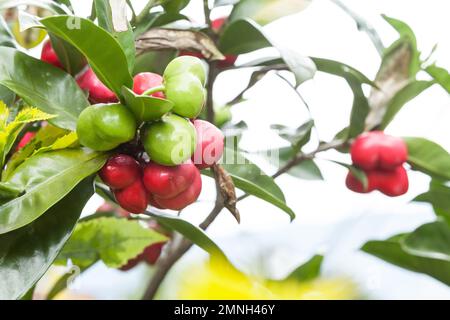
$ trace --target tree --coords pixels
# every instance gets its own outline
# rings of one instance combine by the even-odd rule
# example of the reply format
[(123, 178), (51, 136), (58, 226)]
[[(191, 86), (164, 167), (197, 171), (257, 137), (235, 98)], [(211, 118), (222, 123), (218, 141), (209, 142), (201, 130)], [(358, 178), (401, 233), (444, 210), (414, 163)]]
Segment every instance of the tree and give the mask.
[[(143, 299), (152, 299), (171, 267), (194, 245), (206, 250), (214, 261), (221, 261), (238, 273), (224, 253), (205, 232), (219, 214), (228, 211), (240, 222), (239, 202), (249, 196), (257, 197), (285, 212), (292, 221), (295, 217), (275, 179), (284, 174), (323, 178), (315, 159), (317, 154), (332, 149), (351, 154), (352, 163), (333, 162), (350, 170), (346, 186), (357, 192), (381, 191), (388, 196), (397, 196), (407, 191), (408, 179), (404, 164), (432, 178), (429, 191), (414, 200), (431, 203), (437, 215), (437, 221), (421, 226), (417, 230), (382, 241), (369, 241), (362, 250), (406, 269), (423, 273), (450, 285), (450, 217), (446, 181), (450, 180), (450, 154), (434, 142), (418, 137), (391, 137), (382, 133), (406, 103), (436, 83), (450, 93), (450, 74), (419, 54), (413, 30), (405, 23), (389, 17), (383, 17), (399, 34), (399, 39), (385, 49), (374, 29), (340, 2), (334, 1), (353, 17), (362, 30), (368, 33), (382, 59), (377, 76), (373, 81), (351, 66), (325, 58), (309, 57), (277, 45), (265, 35), (261, 26), (305, 8), (309, 1), (256, 1), (252, 0), (204, 2), (205, 25), (195, 24), (179, 12), (190, 2), (185, 0), (148, 1), (141, 13), (136, 13), (131, 2), (123, 0), (94, 0), (90, 17), (75, 17), (70, 1), (39, 1), (24, 1), (27, 11), (18, 11), (18, 20), (27, 37), (14, 31), (16, 1), (0, 1), (0, 8), (9, 13), (0, 22), (0, 143), (2, 172), (0, 190), (0, 298), (13, 299), (26, 298), (51, 264), (66, 264), (69, 258), (82, 272), (100, 260), (110, 267), (126, 270), (143, 261), (155, 265), (156, 271), (149, 284)], [(232, 123), (230, 109), (243, 100), (245, 92), (270, 72), (276, 74), (292, 88), (305, 105), (299, 86), (320, 71), (342, 77), (353, 91), (354, 99), (348, 125), (331, 141), (320, 141), (311, 153), (302, 149), (310, 141), (314, 118), (294, 128), (274, 124), (273, 129), (291, 146), (269, 151), (277, 155), (278, 171), (271, 177), (260, 170), (239, 147), (239, 134), (246, 129), (245, 123)], [(165, 209), (180, 210), (196, 201), (201, 189), (201, 176), (214, 178), (216, 186), (215, 206), (198, 227)], [(252, 69), (252, 75), (240, 94), (223, 106), (214, 106), (214, 87), (217, 76), (226, 71)], [(285, 281), (307, 281), (319, 276), (322, 257), (316, 255), (311, 261), (295, 270)], [(237, 56), (267, 47), (274, 47), (279, 55), (235, 65)], [(107, 204), (102, 210), (80, 219), (81, 211), (94, 192), (103, 197)], [(43, 33), (49, 34), (40, 61), (20, 49), (36, 46), (43, 40)], [(232, 5), (231, 15), (211, 21), (211, 10), (224, 5)], [(68, 274), (57, 281), (48, 298), (52, 297), (65, 287)], [(429, 76), (429, 80), (418, 80), (417, 73), (424, 70)], [(189, 28), (178, 28), (176, 21), (188, 22)], [(362, 89), (363, 84), (371, 87), (369, 96)], [(294, 82), (284, 77), (286, 71), (293, 76)], [(235, 188), (246, 193), (237, 198)], [(218, 128), (230, 133), (226, 138)], [(133, 13), (127, 20), (127, 9)]]

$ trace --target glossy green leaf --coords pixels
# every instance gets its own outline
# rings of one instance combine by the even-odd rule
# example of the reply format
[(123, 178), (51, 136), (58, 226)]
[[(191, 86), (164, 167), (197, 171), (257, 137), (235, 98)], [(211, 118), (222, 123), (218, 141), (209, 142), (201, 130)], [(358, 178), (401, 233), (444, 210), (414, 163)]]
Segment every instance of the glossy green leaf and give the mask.
[(130, 74), (133, 70), (135, 61), (136, 52), (134, 40), (135, 41), (133, 30), (127, 19), (127, 6), (125, 0), (114, 1), (104, 0), (94, 0), (97, 19), (98, 21), (98, 25), (112, 34), (115, 39), (117, 40), (126, 56)]
[(220, 38), (218, 47), (221, 52), (225, 54), (241, 54), (272, 46), (271, 42), (267, 38), (261, 28), (254, 21), (243, 19), (228, 23), (221, 37)]
[(376, 87), (375, 83), (366, 76), (361, 72), (354, 68), (346, 64), (333, 60), (315, 57), (311, 57), (311, 58), (317, 67), (318, 71), (319, 71), (335, 75), (341, 77), (345, 79), (355, 79), (362, 84), (367, 84)]
[(227, 260), (225, 255), (222, 250), (218, 247), (216, 243), (209, 238), (203, 231), (189, 222), (178, 217), (162, 212), (162, 211), (153, 209), (153, 210), (146, 213), (151, 216), (161, 225), (165, 228), (178, 232), (193, 243), (201, 248), (207, 252), (213, 257), (221, 258)]
[(164, 0), (162, 5), (165, 11), (173, 13), (179, 12), (189, 4), (190, 0)]
[(7, 181), (18, 188), (25, 190), (24, 194), (0, 206), (0, 234), (6, 233), (15, 230), (28, 224), (35, 220), (66, 195), (79, 183), (84, 179), (98, 171), (106, 161), (108, 154), (102, 153), (89, 152), (81, 149), (68, 149), (45, 153), (32, 157), (27, 160), (18, 167)]
[(426, 274), (450, 286), (450, 262), (442, 260), (417, 256), (407, 252), (403, 248), (401, 242), (405, 235), (401, 235), (382, 241), (368, 241), (362, 248), (363, 251), (405, 269), (412, 271)]
[(240, 0), (235, 6), (229, 18), (232, 21), (244, 18), (249, 18), (262, 25), (267, 24), (275, 20), (301, 11), (307, 7), (311, 2), (311, 0)]
[[(268, 176), (258, 167), (243, 156), (240, 152), (236, 152), (229, 148), (225, 148), (222, 166), (229, 174), (231, 176), (236, 187), (249, 194), (257, 197), (276, 206), (288, 214), (291, 220), (295, 219), (295, 214), (291, 208), (287, 205), (282, 191), (275, 182), (274, 179)], [(208, 170), (204, 170), (202, 173), (212, 177), (212, 173)]]
[(56, 263), (61, 264), (65, 264), (69, 258), (74, 264), (81, 268), (85, 268), (91, 265), (96, 261), (101, 260), (108, 266), (112, 268), (118, 268), (124, 265), (131, 259), (135, 257), (143, 251), (149, 245), (167, 240), (167, 237), (149, 228), (142, 226), (139, 222), (125, 219), (120, 219), (112, 218), (100, 218), (78, 223), (72, 235), (57, 258)]
[(435, 66), (437, 65), (433, 65), (429, 66), (425, 69), (428, 74), (440, 85), (449, 93), (450, 93), (450, 73), (445, 69), (441, 67)]
[(2, 173), (2, 181), (8, 180), (11, 175), (15, 170), (18, 166), (31, 156), (37, 151), (42, 148), (46, 148), (54, 144), (56, 140), (70, 133), (69, 131), (55, 127), (51, 125), (49, 125), (40, 128), (36, 133), (36, 136), (26, 145), (18, 151), (13, 154), (9, 160), (7, 164), (6, 168)]
[(128, 69), (127, 58), (124, 52), (116, 39), (105, 30), (97, 26), (91, 21), (87, 19), (61, 15), (62, 16), (54, 16), (42, 19), (41, 22), (48, 30), (72, 45), (85, 55), (90, 65), (100, 80), (120, 97), (121, 91), (122, 86), (132, 87), (133, 80)]
[(42, 216), (30, 224), (24, 227), (0, 236), (0, 299), (17, 299), (24, 295), (43, 275), (50, 266), (69, 237), (86, 203), (93, 194), (92, 179), (87, 179), (82, 182), (60, 201), (53, 206)]
[(48, 120), (54, 117), (53, 116), (45, 113), (39, 110), (40, 109), (26, 107), (19, 112), (13, 120), (4, 126), (0, 130), (0, 166), (3, 166), (6, 156), (11, 150), (15, 142), (18, 137), (20, 132), (25, 126), (28, 123), (36, 121)]
[(313, 78), (317, 70), (317, 68), (312, 59), (297, 52), (288, 48), (277, 46), (277, 48), (283, 60), (286, 64), (295, 77), (296, 87), (308, 80)]
[(390, 123), (405, 104), (416, 97), (425, 90), (435, 83), (431, 81), (427, 81), (413, 80), (400, 90), (395, 95), (389, 102), (387, 105), (385, 113), (383, 117), (380, 129), (385, 129)]
[[(283, 147), (278, 149), (272, 149), (266, 150), (257, 154), (260, 155), (268, 161), (278, 169), (283, 167), (296, 156), (299, 151), (296, 147)], [(305, 159), (295, 166), (289, 169), (286, 173), (292, 176), (300, 179), (309, 180), (323, 180), (323, 177), (319, 167), (317, 165), (314, 160), (310, 159)]]
[(0, 84), (12, 90), (30, 105), (34, 106), (47, 113), (58, 116), (49, 121), (53, 124), (64, 129), (75, 130), (78, 116), (81, 112), (89, 103), (84, 94), (70, 75), (59, 69), (51, 65), (29, 56), (12, 48), (0, 47)]
[(75, 76), (81, 71), (86, 64), (86, 59), (76, 48), (66, 41), (51, 34), (49, 34), (51, 40), (52, 46), (65, 70), (72, 75)]
[(405, 251), (406, 251), (417, 256), (442, 260), (450, 263), (450, 225), (444, 221), (438, 221), (422, 225), (413, 232), (409, 234), (402, 239), (402, 245)]
[(167, 66), (178, 54), (176, 50), (161, 50), (159, 51), (150, 51), (142, 54), (136, 57), (136, 62), (133, 74), (137, 74), (143, 72), (151, 72), (156, 73), (161, 75), (164, 71)]
[(350, 119), (350, 123), (348, 133), (348, 138), (353, 138), (357, 136), (364, 131), (365, 127), (365, 122), (370, 110), (369, 107), (368, 101), (363, 91), (361, 86), (361, 82), (355, 77), (350, 76), (347, 81), (352, 90), (354, 95), (352, 109)]
[(436, 143), (423, 138), (408, 137), (404, 139), (408, 147), (408, 163), (415, 169), (435, 177), (446, 180), (450, 180), (450, 155), (446, 150)]
[(367, 189), (368, 187), (368, 179), (367, 175), (364, 170), (361, 169), (353, 165), (350, 165), (342, 162), (336, 161), (331, 161), (342, 166), (348, 169), (357, 180), (363, 185), (364, 189)]
[(295, 150), (300, 150), (305, 144), (309, 142), (311, 134), (311, 131), (314, 126), (314, 120), (309, 120), (303, 124), (299, 127), (295, 129), (290, 128), (283, 125), (272, 125), (271, 128), (277, 131), (278, 135), (282, 138), (290, 142)]
[(438, 181), (432, 180), (428, 191), (424, 193), (417, 196), (413, 201), (430, 203), (432, 206), (436, 214), (446, 220), (450, 224), (450, 187)]
[(163, 115), (170, 111), (174, 106), (172, 102), (168, 100), (149, 96), (143, 96), (137, 95), (130, 89), (123, 87), (122, 91), (127, 105), (132, 111), (138, 121), (151, 121), (160, 119)]
[(312, 280), (319, 277), (322, 264), (324, 256), (320, 255), (315, 255), (309, 260), (305, 263), (301, 265), (291, 272), (283, 281), (292, 281), (303, 282)]
[(185, 20), (189, 21), (189, 18), (184, 15), (178, 13), (162, 12), (148, 12), (148, 14), (136, 24), (134, 31), (133, 31), (136, 38), (147, 31), (151, 28), (162, 26), (166, 25), (179, 20)]

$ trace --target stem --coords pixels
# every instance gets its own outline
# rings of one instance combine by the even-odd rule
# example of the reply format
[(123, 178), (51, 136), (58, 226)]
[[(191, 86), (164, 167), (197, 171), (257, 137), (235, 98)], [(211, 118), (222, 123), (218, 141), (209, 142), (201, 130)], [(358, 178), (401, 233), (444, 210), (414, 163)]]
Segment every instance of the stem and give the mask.
[(142, 93), (142, 95), (149, 95), (153, 94), (157, 92), (161, 92), (165, 91), (165, 86), (163, 85), (158, 85), (160, 86), (156, 86), (149, 89)]
[(211, 26), (210, 10), (209, 5), (209, 1), (207, 0), (203, 0), (203, 6), (205, 18), (205, 23), (209, 26)]
[(153, 0), (149, 0), (146, 5), (135, 19), (135, 22), (136, 24), (140, 22), (145, 18), (152, 7), (156, 5), (157, 1)]

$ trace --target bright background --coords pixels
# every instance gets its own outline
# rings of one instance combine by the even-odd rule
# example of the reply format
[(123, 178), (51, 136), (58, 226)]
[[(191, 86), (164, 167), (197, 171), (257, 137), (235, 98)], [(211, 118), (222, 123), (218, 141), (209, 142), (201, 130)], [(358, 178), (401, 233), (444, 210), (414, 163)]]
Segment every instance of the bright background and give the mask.
[[(386, 238), (397, 233), (411, 231), (418, 226), (435, 218), (430, 205), (409, 202), (417, 195), (427, 190), (429, 179), (418, 173), (410, 172), (410, 190), (407, 195), (397, 198), (389, 198), (377, 193), (362, 196), (348, 191), (344, 183), (346, 170), (324, 160), (319, 162), (326, 181), (306, 181), (283, 175), (277, 181), (284, 192), (289, 206), (297, 213), (297, 218), (292, 224), (285, 213), (259, 199), (249, 198), (239, 204), (242, 222), (239, 226), (225, 210), (207, 232), (237, 265), (250, 273), (274, 277), (282, 277), (316, 253), (324, 253), (323, 275), (327, 277), (344, 276), (353, 279), (368, 297), (390, 299), (450, 299), (450, 288), (430, 277), (407, 271), (359, 251), (360, 247), (368, 240)], [(279, 20), (265, 27), (265, 31), (271, 39), (307, 55), (333, 59), (349, 64), (373, 79), (380, 63), (379, 56), (366, 34), (358, 31), (353, 20), (328, 0), (314, 0), (306, 11)], [(440, 0), (419, 1), (415, 0), (342, 0), (345, 4), (370, 22), (379, 32), (386, 46), (396, 39), (397, 34), (379, 15), (384, 14), (407, 22), (416, 33), (419, 47), (425, 57), (438, 44), (434, 57), (440, 66), (450, 69), (449, 2)], [(296, 127), (308, 120), (309, 115), (297, 96), (284, 82), (274, 75), (268, 75), (245, 96), (249, 100), (233, 107), (233, 121), (246, 120), (250, 130), (242, 139), (242, 147), (252, 151), (279, 146), (285, 143), (270, 131), (270, 124), (277, 123)], [(434, 86), (403, 108), (386, 132), (400, 136), (422, 136), (435, 141), (450, 150), (450, 100), (448, 94), (438, 86)], [(301, 85), (299, 90), (309, 104), (318, 129), (320, 139), (329, 140), (348, 123), (353, 94), (343, 79), (318, 72), (315, 78)], [(141, 266), (128, 273), (108, 269), (98, 264), (75, 282), (73, 290), (101, 299), (114, 298), (137, 298), (151, 274), (149, 268)], [(249, 71), (230, 71), (219, 78), (214, 94), (218, 104), (227, 102), (245, 86)], [(193, 222), (201, 222), (212, 206), (214, 185), (206, 179), (200, 202), (183, 211), (182, 216)], [(192, 249), (170, 273), (161, 297), (174, 297), (174, 284), (186, 266), (207, 257), (200, 249)], [(204, 19), (200, 0), (196, 0), (182, 12), (200, 23)], [(88, 15), (91, 1), (73, 1), (78, 14)], [(348, 157), (332, 151), (319, 155), (321, 159), (339, 159), (349, 161)], [(91, 213), (102, 201), (98, 198), (93, 198), (84, 213)], [(263, 161), (256, 161), (269, 175), (276, 170)], [(230, 11), (226, 7), (212, 13), (216, 18)], [(251, 57), (241, 56), (238, 64), (255, 57), (253, 53)], [(138, 9), (145, 1), (133, 1)]]

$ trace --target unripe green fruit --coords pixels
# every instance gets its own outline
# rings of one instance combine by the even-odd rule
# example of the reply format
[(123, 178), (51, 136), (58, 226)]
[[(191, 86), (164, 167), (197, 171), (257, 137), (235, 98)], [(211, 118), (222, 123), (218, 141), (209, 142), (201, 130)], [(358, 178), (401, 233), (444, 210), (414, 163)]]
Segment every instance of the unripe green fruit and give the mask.
[(202, 110), (206, 97), (206, 90), (196, 76), (188, 73), (170, 77), (165, 82), (165, 94), (167, 99), (174, 103), (173, 112), (181, 116), (188, 118), (194, 118), (198, 116)]
[(179, 165), (191, 157), (194, 152), (196, 144), (196, 133), (193, 124), (189, 121), (179, 116), (172, 114), (168, 114), (158, 121), (147, 125), (144, 138), (144, 147), (151, 160), (159, 164), (170, 166)]
[(215, 111), (215, 115), (214, 120), (215, 124), (219, 127), (221, 127), (232, 119), (232, 115), (230, 106), (222, 106), (224, 107), (217, 108)]
[(191, 74), (198, 78), (202, 86), (205, 86), (206, 82), (206, 71), (202, 61), (199, 58), (191, 56), (179, 56), (171, 61), (167, 66), (164, 72), (163, 76), (166, 82), (173, 77), (184, 74)]
[(133, 139), (136, 131), (136, 121), (133, 115), (128, 108), (120, 104), (99, 104), (90, 106), (83, 110), (80, 115), (77, 124), (77, 133), (80, 143), (85, 146), (97, 151), (105, 151), (113, 149), (121, 144)]

